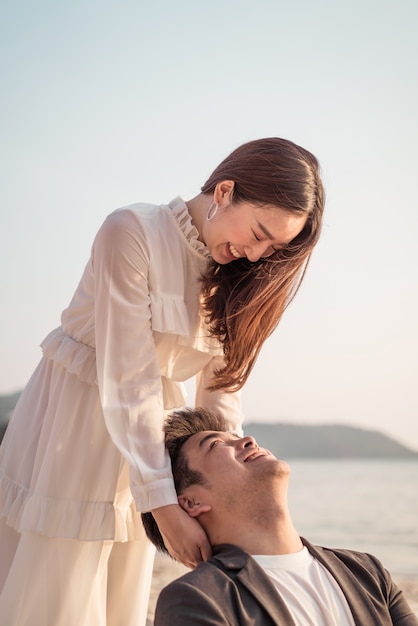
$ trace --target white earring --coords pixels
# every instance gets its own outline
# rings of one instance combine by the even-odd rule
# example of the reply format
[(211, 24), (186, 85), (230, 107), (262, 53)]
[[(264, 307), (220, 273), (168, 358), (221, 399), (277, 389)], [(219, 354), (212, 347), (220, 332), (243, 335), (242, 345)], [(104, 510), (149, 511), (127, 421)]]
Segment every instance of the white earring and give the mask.
[(217, 214), (218, 208), (218, 204), (213, 201), (212, 202), (209, 207), (207, 212), (207, 216), (206, 217), (207, 221), (211, 221), (215, 216)]

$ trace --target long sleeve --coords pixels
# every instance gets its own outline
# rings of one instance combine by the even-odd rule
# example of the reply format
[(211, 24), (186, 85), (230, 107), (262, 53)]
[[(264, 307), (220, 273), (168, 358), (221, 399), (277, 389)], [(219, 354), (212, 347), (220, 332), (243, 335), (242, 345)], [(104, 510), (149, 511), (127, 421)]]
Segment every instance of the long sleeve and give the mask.
[(387, 570), (385, 570), (385, 574), (388, 588), (388, 602), (390, 614), (394, 626), (418, 626), (418, 618), (412, 610), (408, 603), (402, 590), (395, 584)]
[(195, 402), (196, 406), (202, 406), (214, 412), (222, 415), (227, 422), (230, 431), (242, 436), (242, 428), (241, 395), (240, 391), (231, 393), (227, 393), (221, 390), (213, 391), (208, 391), (207, 386), (211, 383), (215, 370), (223, 367), (223, 356), (219, 355), (212, 358), (208, 364), (196, 375), (196, 395)]
[(161, 377), (157, 359), (151, 324), (151, 308), (148, 281), (149, 253), (147, 244), (139, 229), (131, 228), (132, 216), (126, 212), (116, 212), (109, 216), (98, 233), (93, 246), (92, 259), (95, 295), (95, 337), (97, 361), (98, 382), (105, 422), (114, 443), (129, 463), (131, 488), (137, 509), (144, 511), (177, 502), (169, 458), (164, 446), (163, 431), (164, 410)]

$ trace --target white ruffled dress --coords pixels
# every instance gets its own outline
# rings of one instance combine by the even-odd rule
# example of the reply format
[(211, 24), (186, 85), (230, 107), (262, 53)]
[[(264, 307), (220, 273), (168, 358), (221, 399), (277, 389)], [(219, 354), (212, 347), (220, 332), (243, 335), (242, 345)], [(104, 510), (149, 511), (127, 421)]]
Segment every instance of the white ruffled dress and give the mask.
[(160, 206), (137, 204), (115, 211), (105, 220), (94, 241), (90, 259), (70, 305), (62, 314), (61, 326), (50, 333), (42, 343), (43, 357), (18, 402), (0, 450), (0, 512), (18, 532), (33, 531), (51, 537), (124, 541), (142, 536), (141, 520), (136, 511), (146, 511), (176, 501), (169, 459), (164, 447), (162, 427), (166, 411), (185, 404), (182, 382), (197, 374), (195, 403), (223, 413), (234, 431), (240, 430), (241, 418), (239, 394), (210, 393), (205, 388), (214, 368), (222, 363), (222, 350), (217, 342), (210, 339), (199, 309), (199, 279), (208, 261), (208, 249), (200, 242), (183, 199), (177, 198), (168, 205)]

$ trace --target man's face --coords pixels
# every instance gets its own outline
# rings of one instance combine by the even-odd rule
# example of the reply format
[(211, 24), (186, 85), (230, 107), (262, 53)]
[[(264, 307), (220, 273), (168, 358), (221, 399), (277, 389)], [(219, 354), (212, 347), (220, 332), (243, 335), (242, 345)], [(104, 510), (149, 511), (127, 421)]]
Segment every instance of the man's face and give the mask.
[(238, 505), (242, 508), (261, 496), (261, 490), (269, 494), (276, 483), (289, 474), (289, 466), (283, 461), (278, 460), (268, 450), (259, 447), (253, 437), (245, 437), (241, 438), (227, 432), (205, 431), (194, 435), (187, 440), (183, 447), (183, 452), (187, 459), (190, 469), (200, 471), (208, 484), (204, 486), (192, 486), (206, 491), (212, 504), (221, 503), (226, 506)]

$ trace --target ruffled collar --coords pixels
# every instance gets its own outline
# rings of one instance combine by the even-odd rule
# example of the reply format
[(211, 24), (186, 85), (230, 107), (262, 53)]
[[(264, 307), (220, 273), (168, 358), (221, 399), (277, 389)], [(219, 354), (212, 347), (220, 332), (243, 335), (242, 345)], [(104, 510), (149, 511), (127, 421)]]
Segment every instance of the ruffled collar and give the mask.
[(193, 249), (203, 256), (208, 257), (210, 256), (209, 251), (205, 244), (198, 239), (199, 233), (193, 223), (186, 204), (182, 198), (178, 196), (169, 203), (169, 207), (180, 229)]

